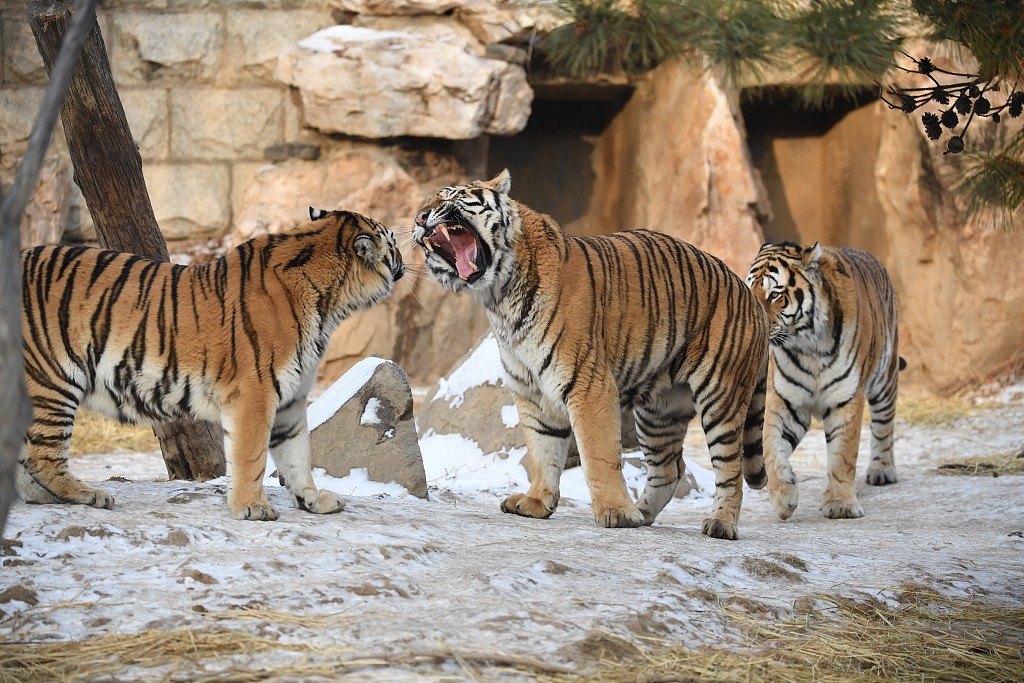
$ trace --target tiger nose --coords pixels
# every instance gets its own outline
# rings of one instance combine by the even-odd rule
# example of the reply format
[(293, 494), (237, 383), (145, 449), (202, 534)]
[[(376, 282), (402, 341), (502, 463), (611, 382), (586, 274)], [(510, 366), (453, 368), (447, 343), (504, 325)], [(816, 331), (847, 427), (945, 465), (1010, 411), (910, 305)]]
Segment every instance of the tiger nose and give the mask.
[(415, 215), (415, 224), (418, 226), (424, 226), (427, 220), (428, 212), (426, 211), (422, 211)]

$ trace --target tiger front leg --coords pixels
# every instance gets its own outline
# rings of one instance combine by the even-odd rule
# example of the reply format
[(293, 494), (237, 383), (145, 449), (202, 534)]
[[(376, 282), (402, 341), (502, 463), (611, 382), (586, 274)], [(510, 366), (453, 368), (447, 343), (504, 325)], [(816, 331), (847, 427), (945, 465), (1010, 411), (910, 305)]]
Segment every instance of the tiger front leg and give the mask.
[(832, 411), (822, 418), (827, 442), (827, 482), (822, 498), (821, 510), (826, 517), (835, 519), (863, 517), (863, 509), (857, 498), (855, 489), (856, 467), (864, 405), (863, 395), (858, 395), (841, 408)]
[(228, 493), (228, 504), (231, 517), (238, 520), (272, 521), (278, 519), (279, 513), (266, 499), (263, 485), (273, 410), (268, 401), (262, 400), (258, 386), (240, 392), (241, 398), (224, 409), (221, 419), (230, 474)]
[(609, 379), (592, 378), (590, 383), (569, 395), (566, 406), (579, 449), (581, 462), (591, 498), (592, 508), (596, 523), (607, 528), (639, 527), (645, 524), (645, 516), (631, 500), (622, 472), (621, 441), (621, 417), (617, 387)]
[(525, 436), (527, 451), (525, 462), (531, 484), (527, 492), (514, 494), (505, 499), (501, 504), (501, 510), (506, 513), (542, 519), (550, 516), (556, 508), (559, 501), (559, 485), (568, 450), (571, 429), (565, 416), (553, 410), (543, 411), (537, 403), (517, 394), (515, 398)]
[(345, 500), (333, 492), (325, 489), (317, 489), (311, 475), (311, 464), (310, 441), (306, 418), (305, 399), (301, 397), (278, 409), (270, 437), (270, 452), (277, 470), (281, 484), (286, 487), (294, 503), (298, 509), (317, 514), (327, 514), (339, 512), (345, 507)]
[(790, 456), (809, 428), (811, 418), (809, 413), (793, 403), (786, 403), (771, 390), (766, 398), (765, 418), (763, 435), (764, 457), (767, 476), (767, 487), (772, 505), (780, 519), (787, 520), (793, 515), (798, 505), (797, 479), (789, 461)]

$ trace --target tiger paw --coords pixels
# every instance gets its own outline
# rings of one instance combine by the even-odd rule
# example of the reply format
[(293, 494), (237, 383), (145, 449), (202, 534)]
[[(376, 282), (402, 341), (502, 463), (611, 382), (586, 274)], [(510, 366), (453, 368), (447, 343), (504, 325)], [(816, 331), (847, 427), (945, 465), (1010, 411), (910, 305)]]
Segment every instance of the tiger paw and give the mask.
[(594, 503), (593, 507), (596, 524), (607, 528), (635, 528), (646, 525), (645, 515), (635, 506), (631, 504), (627, 506), (601, 506)]
[(643, 526), (652, 526), (657, 516), (658, 512), (652, 510), (647, 506), (643, 500), (638, 503), (637, 507), (643, 517)]
[(103, 490), (87, 486), (83, 486), (81, 489), (74, 492), (63, 500), (67, 502), (86, 505), (100, 509), (113, 509), (114, 505), (114, 499), (112, 495)]
[(898, 482), (897, 481), (896, 469), (894, 465), (884, 466), (872, 463), (868, 469), (866, 477), (867, 483), (874, 486), (880, 486)]
[(848, 501), (839, 499), (823, 502), (821, 509), (825, 517), (832, 519), (853, 519), (862, 517), (864, 514), (863, 509), (857, 500)]
[(736, 540), (738, 536), (737, 526), (724, 520), (710, 517), (703, 520), (701, 531), (704, 535), (714, 538), (729, 540)]
[(301, 495), (293, 498), (297, 507), (302, 510), (316, 514), (329, 514), (336, 513), (344, 509), (346, 501), (335, 493), (331, 491), (320, 489), (308, 488), (303, 490)]
[(246, 504), (230, 506), (230, 513), (232, 518), (238, 520), (263, 521), (273, 521), (278, 519), (279, 515), (276, 509), (265, 501), (256, 501)]
[(92, 491), (91, 502), (85, 503), (91, 506), (102, 509), (113, 509), (115, 503), (114, 498), (112, 495), (100, 489), (93, 489)]
[(773, 487), (769, 486), (769, 495), (772, 505), (780, 519), (785, 520), (789, 519), (794, 513), (798, 506), (798, 492), (795, 482), (781, 481)]
[(513, 494), (504, 500), (501, 504), (501, 511), (505, 513), (514, 514), (522, 516), (543, 519), (550, 517), (554, 510), (554, 506), (547, 507), (541, 499), (531, 497), (525, 494)]

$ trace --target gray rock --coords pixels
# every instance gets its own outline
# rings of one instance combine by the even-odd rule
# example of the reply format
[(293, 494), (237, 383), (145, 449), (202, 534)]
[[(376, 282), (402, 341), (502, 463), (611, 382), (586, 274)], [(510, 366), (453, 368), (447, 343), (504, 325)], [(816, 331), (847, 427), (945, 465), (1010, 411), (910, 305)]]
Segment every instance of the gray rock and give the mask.
[[(447, 378), (442, 379), (425, 399), (418, 415), (417, 426), (421, 437), (432, 431), (439, 434), (460, 434), (475, 441), (485, 454), (525, 447), (525, 440), (522, 430), (517, 423), (510, 426), (507, 417), (516, 415), (514, 395), (500, 377), (483, 376), (478, 372), (481, 365), (486, 363), (499, 368), (496, 342), (489, 332), (464, 356), (455, 365)], [(625, 451), (639, 449), (632, 410), (622, 409), (622, 446)], [(573, 437), (566, 464), (567, 468), (580, 465), (578, 449)], [(479, 381), (466, 381), (463, 377), (477, 373)], [(456, 385), (457, 389), (454, 393), (450, 388)]]
[[(323, 467), (331, 476), (344, 477), (354, 468), (366, 468), (369, 480), (385, 483), (394, 482), (403, 486), (412, 494), (420, 498), (427, 498), (427, 485), (413, 417), (412, 396), (406, 373), (397, 364), (379, 361), (366, 382), (326, 420), (311, 430), (311, 458), (313, 467)], [(350, 373), (366, 372), (366, 366), (356, 365)], [(353, 381), (351, 375), (344, 375), (338, 382)]]

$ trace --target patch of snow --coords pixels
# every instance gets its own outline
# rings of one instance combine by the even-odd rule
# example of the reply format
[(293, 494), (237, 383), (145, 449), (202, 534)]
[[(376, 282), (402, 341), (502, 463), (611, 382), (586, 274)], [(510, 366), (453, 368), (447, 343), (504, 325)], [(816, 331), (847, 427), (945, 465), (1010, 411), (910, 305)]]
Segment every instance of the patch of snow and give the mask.
[(382, 422), (377, 412), (381, 404), (378, 398), (372, 396), (367, 402), (360, 420), (360, 424), (365, 426), (370, 425), (381, 424)]
[(321, 425), (338, 411), (342, 405), (354, 396), (369, 380), (378, 365), (390, 361), (377, 357), (368, 357), (358, 362), (319, 396), (307, 409), (307, 424), (310, 431)]
[(335, 25), (321, 30), (298, 42), (300, 48), (314, 52), (332, 53), (344, 46), (345, 43), (385, 40), (418, 40), (417, 36), (409, 33), (396, 31), (384, 31), (347, 25)]
[(501, 407), (501, 419), (506, 428), (512, 429), (520, 424), (520, 418), (517, 407), (514, 405), (506, 405)]
[(449, 407), (454, 408), (462, 404), (465, 392), (472, 388), (486, 384), (496, 384), (504, 378), (497, 341), (492, 333), (488, 333), (483, 340), (466, 361), (457, 368), (446, 378), (440, 379), (437, 393), (433, 400), (444, 400), (449, 402)]
[(476, 442), (459, 434), (438, 434), (431, 432), (419, 440), (426, 478), (428, 485), (442, 487), (455, 493), (476, 495), (483, 491), (508, 494), (528, 488), (529, 484), (525, 469), (520, 465), (520, 460), (526, 452), (525, 448), (512, 449), (509, 453), (494, 453), (485, 455)]

